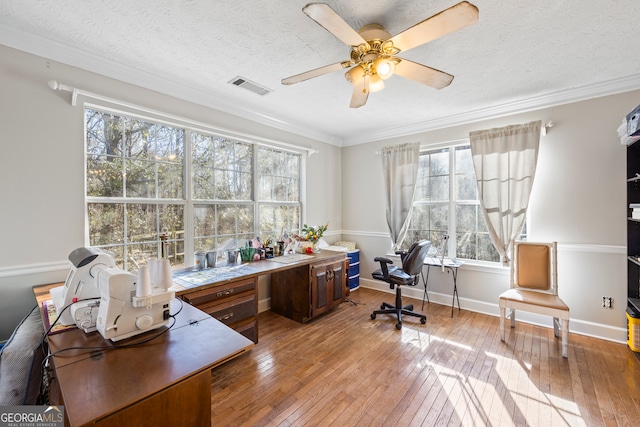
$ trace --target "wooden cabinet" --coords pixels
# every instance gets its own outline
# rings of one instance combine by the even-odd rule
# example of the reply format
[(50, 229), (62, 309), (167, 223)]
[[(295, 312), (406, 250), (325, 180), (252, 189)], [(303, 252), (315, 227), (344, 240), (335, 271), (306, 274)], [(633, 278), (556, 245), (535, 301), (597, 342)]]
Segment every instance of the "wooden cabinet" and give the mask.
[(314, 317), (330, 310), (345, 300), (345, 286), (344, 282), (346, 275), (344, 261), (334, 261), (336, 262), (314, 264), (310, 265), (311, 285), (311, 317)]
[(343, 253), (332, 257), (328, 257), (316, 262), (272, 273), (271, 278), (271, 310), (274, 312), (302, 323), (306, 322), (336, 307), (344, 301), (348, 284), (348, 260)]
[(258, 342), (258, 323), (256, 277), (251, 277), (208, 287), (201, 287), (194, 291), (180, 293), (180, 298), (222, 322), (256, 343)]

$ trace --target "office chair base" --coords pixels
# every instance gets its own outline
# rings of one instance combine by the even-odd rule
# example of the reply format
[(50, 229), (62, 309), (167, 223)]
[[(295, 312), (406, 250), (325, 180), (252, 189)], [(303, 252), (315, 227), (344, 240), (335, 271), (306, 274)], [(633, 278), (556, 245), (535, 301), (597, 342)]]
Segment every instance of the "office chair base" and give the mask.
[(400, 330), (402, 327), (402, 315), (406, 315), (416, 317), (420, 319), (421, 324), (426, 324), (426, 315), (425, 315), (411, 311), (413, 310), (413, 304), (411, 304), (397, 308), (394, 306), (385, 302), (383, 302), (380, 310), (375, 310), (371, 315), (371, 319), (374, 320), (378, 314), (395, 314), (399, 322), (396, 325), (396, 329)]

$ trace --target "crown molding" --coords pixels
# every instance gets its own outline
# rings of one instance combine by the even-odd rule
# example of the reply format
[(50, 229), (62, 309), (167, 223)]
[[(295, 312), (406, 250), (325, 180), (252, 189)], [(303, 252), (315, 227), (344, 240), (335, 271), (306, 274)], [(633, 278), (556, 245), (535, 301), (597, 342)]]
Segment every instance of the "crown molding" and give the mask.
[(177, 82), (99, 57), (95, 54), (61, 44), (54, 41), (33, 35), (0, 23), (0, 43), (12, 48), (45, 58), (157, 92), (243, 118), (260, 124), (336, 146), (340, 147), (342, 142), (340, 138), (315, 129), (300, 126), (285, 120), (248, 108), (227, 102), (221, 97)]
[(342, 143), (343, 147), (392, 138), (406, 136), (429, 131), (512, 115), (574, 102), (640, 89), (640, 73), (630, 76), (567, 90), (560, 91), (535, 97), (497, 105), (464, 113), (449, 116), (398, 127), (385, 129), (381, 131), (343, 139)]
[(375, 132), (361, 134), (351, 137), (340, 138), (317, 129), (300, 126), (287, 120), (279, 118), (225, 101), (222, 96), (214, 96), (195, 88), (104, 59), (94, 54), (27, 33), (0, 22), (0, 43), (12, 48), (49, 59), (183, 100), (227, 113), (267, 126), (339, 147), (346, 147), (385, 139), (401, 137), (525, 112), (640, 89), (640, 74), (633, 75), (608, 81), (502, 104), (454, 115), (386, 129)]

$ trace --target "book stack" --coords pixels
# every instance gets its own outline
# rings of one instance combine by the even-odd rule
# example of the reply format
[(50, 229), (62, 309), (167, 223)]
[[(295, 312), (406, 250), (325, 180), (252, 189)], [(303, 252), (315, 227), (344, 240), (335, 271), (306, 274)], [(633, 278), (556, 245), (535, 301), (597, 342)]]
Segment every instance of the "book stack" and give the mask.
[(628, 206), (632, 209), (631, 218), (634, 219), (640, 220), (640, 204), (631, 204)]

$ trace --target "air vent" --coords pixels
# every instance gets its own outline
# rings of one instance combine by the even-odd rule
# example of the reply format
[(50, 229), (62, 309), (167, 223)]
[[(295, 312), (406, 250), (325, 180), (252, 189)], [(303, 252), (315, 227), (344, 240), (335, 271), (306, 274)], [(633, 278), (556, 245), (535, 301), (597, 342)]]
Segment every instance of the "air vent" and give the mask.
[(239, 76), (231, 80), (229, 83), (248, 90), (259, 95), (263, 96), (271, 92), (271, 90), (247, 79)]

